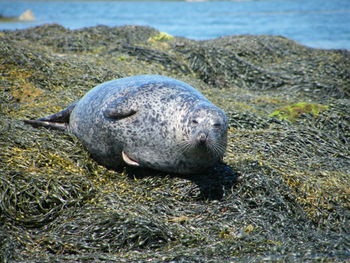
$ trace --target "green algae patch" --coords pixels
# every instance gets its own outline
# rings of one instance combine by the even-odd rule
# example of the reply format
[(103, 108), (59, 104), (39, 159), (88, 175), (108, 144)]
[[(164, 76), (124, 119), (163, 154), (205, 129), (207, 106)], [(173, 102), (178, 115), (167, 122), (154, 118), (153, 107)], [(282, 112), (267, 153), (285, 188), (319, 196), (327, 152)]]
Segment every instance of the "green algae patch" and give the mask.
[(149, 38), (148, 41), (148, 42), (155, 43), (153, 42), (164, 41), (174, 39), (174, 37), (173, 36), (169, 34), (164, 32), (160, 32), (159, 34)]
[(169, 50), (170, 46), (169, 41), (175, 38), (174, 37), (174, 36), (164, 32), (158, 32), (160, 33), (156, 35), (151, 37), (147, 40), (147, 44), (151, 44), (150, 45), (155, 47), (159, 50)]
[(295, 104), (286, 106), (279, 109), (270, 114), (269, 117), (276, 117), (281, 120), (287, 120), (294, 121), (304, 115), (310, 114), (314, 117), (318, 116), (320, 112), (327, 110), (329, 108), (328, 106), (309, 103), (304, 102), (300, 102)]

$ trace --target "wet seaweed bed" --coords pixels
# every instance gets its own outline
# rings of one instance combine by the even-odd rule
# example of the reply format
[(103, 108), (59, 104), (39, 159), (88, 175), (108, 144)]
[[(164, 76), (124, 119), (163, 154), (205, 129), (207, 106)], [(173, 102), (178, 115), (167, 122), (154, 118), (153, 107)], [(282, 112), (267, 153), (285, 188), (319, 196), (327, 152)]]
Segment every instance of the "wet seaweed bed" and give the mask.
[[(0, 32), (0, 177), (0, 262), (7, 262), (286, 262), (342, 262), (350, 259), (350, 52), (343, 50), (321, 50), (308, 48), (282, 37), (260, 36), (235, 36), (206, 41), (195, 41), (170, 36), (148, 27), (129, 26), (112, 28), (101, 26), (72, 31), (57, 25), (46, 25), (25, 30)], [(97, 84), (112, 79), (138, 74), (162, 74), (185, 81), (199, 89), (216, 104), (226, 111), (230, 119), (229, 142), (224, 165), (217, 167), (206, 174), (189, 177), (163, 174), (158, 172), (126, 169), (121, 173), (109, 170), (95, 163), (76, 138), (59, 131), (35, 129), (22, 123), (21, 119), (41, 117), (61, 110)]]

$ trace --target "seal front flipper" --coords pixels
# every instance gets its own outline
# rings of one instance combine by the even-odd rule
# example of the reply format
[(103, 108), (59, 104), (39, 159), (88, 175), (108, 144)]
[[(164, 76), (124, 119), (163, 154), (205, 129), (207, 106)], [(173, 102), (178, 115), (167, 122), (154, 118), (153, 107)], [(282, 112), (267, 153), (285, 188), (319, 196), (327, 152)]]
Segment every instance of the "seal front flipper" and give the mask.
[(140, 165), (137, 161), (132, 159), (123, 151), (122, 152), (122, 157), (125, 163), (129, 164), (127, 165), (136, 166), (140, 166)]
[(118, 120), (124, 119), (132, 116), (137, 113), (137, 111), (132, 105), (130, 102), (130, 98), (125, 97), (121, 97), (109, 103), (103, 113), (104, 116), (109, 119)]
[(33, 120), (22, 120), (26, 123), (31, 125), (36, 128), (41, 126), (42, 127), (54, 129), (59, 130), (67, 130), (68, 124), (69, 126), (69, 121), (70, 115), (72, 111), (76, 105), (76, 103), (73, 103), (65, 109), (57, 113), (41, 118)]

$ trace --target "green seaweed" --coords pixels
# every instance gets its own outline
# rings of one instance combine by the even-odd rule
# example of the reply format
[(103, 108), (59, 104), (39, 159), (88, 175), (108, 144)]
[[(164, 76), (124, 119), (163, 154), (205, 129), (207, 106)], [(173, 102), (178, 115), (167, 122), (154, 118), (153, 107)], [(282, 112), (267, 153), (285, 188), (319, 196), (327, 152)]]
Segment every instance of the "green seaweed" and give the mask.
[(301, 102), (294, 104), (283, 107), (277, 110), (270, 114), (269, 113), (269, 117), (276, 117), (281, 120), (287, 119), (286, 120), (294, 121), (299, 118), (303, 115), (307, 114), (311, 114), (314, 117), (318, 117), (319, 113), (329, 108), (328, 106), (309, 103), (304, 102)]
[(156, 42), (161, 41), (174, 39), (174, 37), (173, 36), (169, 34), (164, 32), (160, 32), (159, 34), (149, 38), (148, 41), (149, 42)]

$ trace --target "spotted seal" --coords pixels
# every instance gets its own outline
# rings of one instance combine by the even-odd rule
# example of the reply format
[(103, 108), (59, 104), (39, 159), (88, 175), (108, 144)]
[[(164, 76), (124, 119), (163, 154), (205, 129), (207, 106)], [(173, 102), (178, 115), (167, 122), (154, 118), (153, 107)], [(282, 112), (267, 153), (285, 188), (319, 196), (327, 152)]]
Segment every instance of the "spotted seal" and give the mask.
[(55, 114), (35, 120), (24, 121), (34, 126), (41, 126), (68, 131), (79, 138), (96, 161), (109, 168), (118, 169), (126, 165), (144, 167), (172, 173), (187, 174), (199, 173), (219, 163), (222, 159), (226, 148), (228, 123), (225, 113), (219, 108), (214, 105), (198, 91), (186, 83), (168, 77), (155, 75), (142, 75), (108, 81), (97, 86), (86, 93), (81, 99), (64, 110)]

